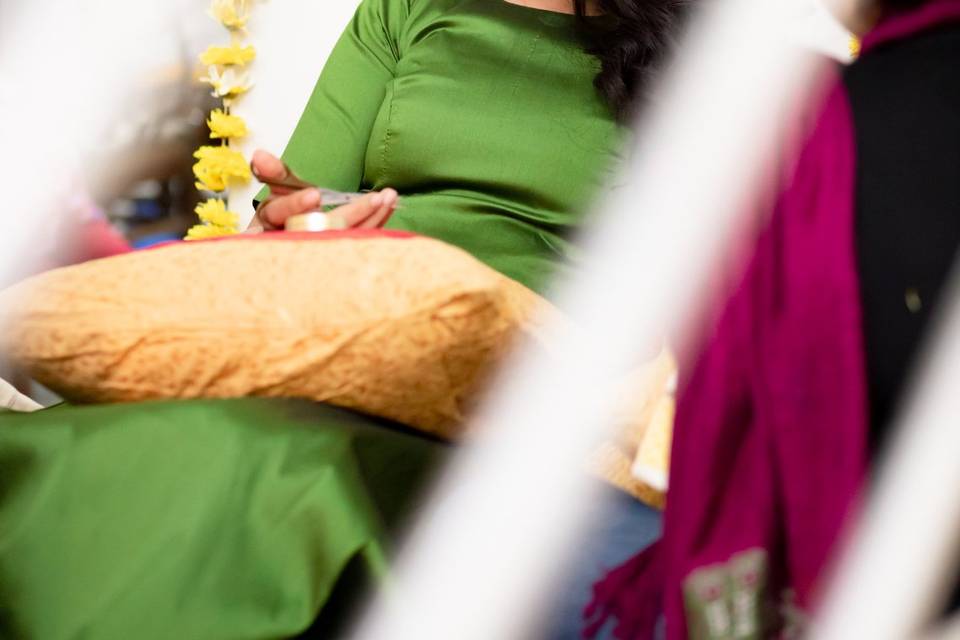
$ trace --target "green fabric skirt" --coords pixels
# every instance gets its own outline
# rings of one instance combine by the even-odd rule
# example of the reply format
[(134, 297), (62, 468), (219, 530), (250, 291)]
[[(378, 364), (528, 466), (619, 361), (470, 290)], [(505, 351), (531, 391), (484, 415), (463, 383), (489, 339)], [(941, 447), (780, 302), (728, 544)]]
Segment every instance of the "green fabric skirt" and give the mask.
[(390, 542), (422, 495), (425, 484), (448, 450), (445, 446), (357, 414), (307, 402), (246, 399), (81, 407), (62, 406), (30, 415), (0, 414), (0, 637), (50, 639), (238, 639), (335, 636), (346, 607), (336, 604), (360, 584), (384, 574)]

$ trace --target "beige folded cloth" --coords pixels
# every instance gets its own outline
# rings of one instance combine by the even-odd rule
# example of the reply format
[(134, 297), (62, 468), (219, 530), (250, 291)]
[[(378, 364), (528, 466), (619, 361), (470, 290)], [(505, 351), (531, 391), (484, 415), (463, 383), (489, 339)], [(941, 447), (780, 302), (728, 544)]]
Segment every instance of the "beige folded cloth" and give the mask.
[(39, 410), (43, 408), (42, 406), (17, 390), (14, 386), (0, 378), (0, 409), (4, 409), (17, 412), (31, 412)]
[(658, 358), (635, 374), (625, 386), (625, 399), (620, 415), (621, 428), (618, 437), (602, 444), (593, 454), (588, 463), (588, 468), (596, 475), (647, 504), (659, 509), (663, 508), (668, 485), (670, 450), (672, 438), (677, 380), (677, 363), (670, 349), (664, 349)]

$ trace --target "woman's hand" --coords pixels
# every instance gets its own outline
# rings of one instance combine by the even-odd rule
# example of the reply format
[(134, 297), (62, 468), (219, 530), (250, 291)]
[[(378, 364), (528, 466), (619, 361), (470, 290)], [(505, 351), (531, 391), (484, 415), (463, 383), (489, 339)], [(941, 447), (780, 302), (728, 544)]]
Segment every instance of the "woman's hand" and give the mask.
[[(309, 187), (298, 190), (280, 187), (271, 187), (270, 194), (260, 205), (253, 220), (247, 230), (248, 234), (263, 231), (282, 230), (290, 217), (320, 210), (323, 205), (319, 189)], [(383, 226), (395, 210), (398, 200), (398, 193), (390, 188), (379, 192), (371, 192), (351, 203), (339, 207), (328, 213), (340, 217), (345, 223), (347, 228), (378, 228)], [(290, 176), (290, 171), (283, 161), (268, 152), (257, 150), (253, 156), (252, 163), (254, 174), (267, 180), (283, 181)]]

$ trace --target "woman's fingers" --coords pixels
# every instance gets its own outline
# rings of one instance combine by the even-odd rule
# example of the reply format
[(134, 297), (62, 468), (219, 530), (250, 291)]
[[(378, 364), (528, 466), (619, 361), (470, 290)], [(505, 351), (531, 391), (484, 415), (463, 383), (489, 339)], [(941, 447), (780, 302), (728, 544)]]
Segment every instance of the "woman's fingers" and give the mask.
[[(281, 159), (271, 153), (261, 150), (254, 151), (251, 161), (251, 167), (256, 178), (262, 181), (284, 182), (290, 177), (290, 173), (289, 169)], [(270, 186), (271, 195), (281, 196), (296, 192), (290, 188), (275, 186)]]
[(318, 210), (321, 205), (321, 196), (319, 190), (311, 188), (284, 195), (270, 197), (258, 208), (257, 217), (264, 230), (272, 230), (283, 229), (288, 218), (298, 215)]
[(391, 189), (387, 189), (382, 192), (384, 198), (380, 207), (377, 211), (365, 221), (364, 226), (367, 228), (380, 228), (384, 226), (390, 218), (396, 209), (399, 199), (397, 192)]
[[(319, 210), (322, 205), (322, 195), (315, 187), (283, 195), (271, 195), (260, 206), (248, 229), (250, 233), (283, 229), (290, 217)], [(397, 192), (392, 189), (387, 189), (381, 192), (371, 192), (351, 203), (334, 209), (330, 214), (342, 219), (346, 228), (380, 228), (387, 222), (395, 210), (399, 199)]]
[(348, 228), (379, 228), (385, 224), (396, 208), (398, 200), (398, 193), (392, 189), (386, 189), (380, 192), (372, 192), (365, 195), (354, 202), (337, 208), (331, 213), (344, 220)]

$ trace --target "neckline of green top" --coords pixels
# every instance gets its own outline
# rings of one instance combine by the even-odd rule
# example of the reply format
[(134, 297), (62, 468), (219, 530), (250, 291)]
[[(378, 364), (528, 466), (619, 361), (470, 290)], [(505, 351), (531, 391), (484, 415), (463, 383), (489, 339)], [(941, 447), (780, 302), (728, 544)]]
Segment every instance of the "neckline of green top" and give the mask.
[(510, 0), (500, 0), (501, 4), (507, 5), (524, 11), (531, 12), (542, 15), (552, 15), (569, 19), (575, 18), (575, 14), (571, 13), (557, 11), (524, 5), (508, 1)]
[[(576, 20), (576, 14), (561, 12), (518, 4), (504, 0), (497, 0), (496, 4), (498, 4), (506, 10), (511, 10), (518, 14), (534, 18), (544, 23), (554, 25), (569, 25)], [(587, 16), (587, 20), (593, 20), (600, 16)]]

